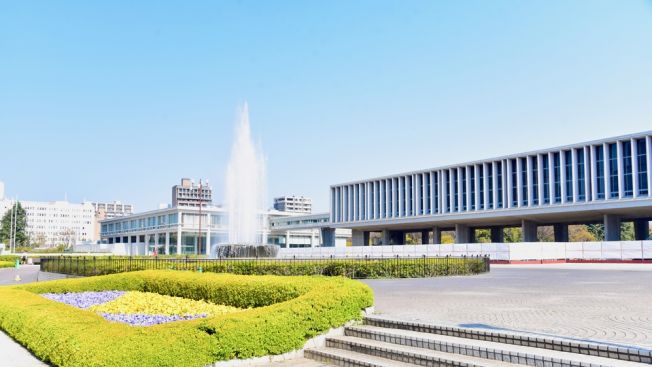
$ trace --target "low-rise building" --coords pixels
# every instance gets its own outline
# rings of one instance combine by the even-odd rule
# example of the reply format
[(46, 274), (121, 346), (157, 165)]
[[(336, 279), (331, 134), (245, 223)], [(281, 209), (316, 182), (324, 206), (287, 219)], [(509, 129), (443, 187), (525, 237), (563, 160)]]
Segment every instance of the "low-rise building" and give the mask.
[(299, 196), (283, 196), (274, 198), (274, 209), (280, 211), (284, 212), (288, 212), (301, 213), (308, 214), (312, 212), (312, 199), (307, 197)]

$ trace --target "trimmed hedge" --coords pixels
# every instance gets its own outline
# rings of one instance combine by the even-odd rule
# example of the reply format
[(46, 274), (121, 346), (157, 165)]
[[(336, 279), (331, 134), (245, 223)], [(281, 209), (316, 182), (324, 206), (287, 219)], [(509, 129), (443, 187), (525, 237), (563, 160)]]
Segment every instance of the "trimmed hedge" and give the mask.
[[(0, 287), (0, 328), (29, 349), (43, 361), (60, 367), (139, 366), (204, 366), (215, 361), (278, 354), (301, 348), (306, 340), (350, 320), (361, 318), (361, 310), (373, 304), (372, 290), (362, 283), (344, 278), (254, 276), (166, 271), (142, 271), (96, 277), (60, 280), (19, 286)], [(177, 322), (146, 327), (136, 327), (107, 321), (95, 313), (79, 309), (41, 297), (37, 293), (88, 291), (94, 290), (138, 290), (213, 302), (248, 309), (244, 311), (197, 320)]]
[(283, 275), (288, 276), (310, 275), (343, 276), (354, 278), (407, 278), (476, 274), (489, 271), (488, 258), (478, 257), (456, 258), (452, 257), (426, 258), (417, 257), (409, 258), (361, 259), (327, 259), (305, 260), (283, 259), (251, 259), (247, 260), (237, 259), (224, 260), (208, 259), (182, 259), (178, 260), (146, 258), (105, 257), (75, 258), (63, 258), (43, 260), (40, 268), (45, 271), (84, 276), (108, 274), (152, 269), (195, 270), (201, 269), (206, 272), (227, 273), (246, 275)]
[(0, 268), (5, 268), (14, 267), (15, 265), (15, 261), (0, 261)]

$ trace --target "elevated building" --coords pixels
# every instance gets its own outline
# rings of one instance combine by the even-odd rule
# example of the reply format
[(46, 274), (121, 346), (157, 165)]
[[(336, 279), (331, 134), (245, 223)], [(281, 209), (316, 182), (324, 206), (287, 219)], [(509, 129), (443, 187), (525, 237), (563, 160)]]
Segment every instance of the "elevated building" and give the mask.
[(620, 239), (621, 221), (634, 222), (636, 240), (648, 239), (649, 221), (652, 217), (652, 135), (652, 130), (647, 132), (621, 136), (470, 162), (339, 184), (330, 186), (330, 220), (333, 226), (353, 229), (353, 245), (369, 245), (371, 234), (380, 237), (379, 244), (404, 244), (406, 233), (421, 233), (422, 243), (440, 243), (442, 230), (454, 230), (456, 243), (474, 243), (475, 229), (491, 229), (492, 242), (503, 242), (502, 228), (518, 226), (522, 228), (524, 243), (537, 241), (537, 226), (554, 226), (555, 242), (568, 242), (568, 224), (604, 223), (605, 241), (616, 241)]
[(274, 209), (279, 211), (300, 213), (309, 214), (312, 212), (312, 199), (307, 197), (299, 196), (283, 196), (274, 198)]
[(196, 184), (191, 180), (187, 178), (183, 178), (180, 185), (174, 185), (172, 189), (172, 207), (198, 207), (200, 206), (205, 207), (212, 205), (212, 188), (207, 183), (203, 183)]

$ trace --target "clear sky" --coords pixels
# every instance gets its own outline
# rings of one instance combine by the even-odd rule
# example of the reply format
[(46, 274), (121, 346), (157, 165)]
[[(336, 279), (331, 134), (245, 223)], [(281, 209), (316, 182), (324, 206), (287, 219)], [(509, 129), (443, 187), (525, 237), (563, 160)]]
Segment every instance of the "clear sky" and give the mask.
[(0, 180), (5, 182), (7, 194), (27, 200), (81, 199), (132, 202), (140, 212), (170, 201), (170, 187), (182, 177), (208, 178), (215, 188), (218, 203), (222, 201), (223, 183), (238, 105), (248, 100), (253, 133), (267, 155), (269, 196), (292, 194), (313, 196), (317, 210), (327, 210), (329, 184), (652, 129), (652, 3), (648, 1), (350, 1), (0, 1)]

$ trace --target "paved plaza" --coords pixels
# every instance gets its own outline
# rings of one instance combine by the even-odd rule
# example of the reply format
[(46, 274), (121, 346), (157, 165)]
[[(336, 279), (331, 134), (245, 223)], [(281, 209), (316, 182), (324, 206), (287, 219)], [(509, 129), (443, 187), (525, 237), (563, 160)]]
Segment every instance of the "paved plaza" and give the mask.
[(375, 291), (376, 314), (402, 319), (468, 327), (514, 331), (523, 331), (547, 335), (559, 335), (578, 339), (606, 341), (614, 344), (635, 345), (652, 348), (652, 264), (560, 264), (556, 265), (514, 265), (492, 266), (491, 273), (477, 276), (416, 279), (365, 280)]

